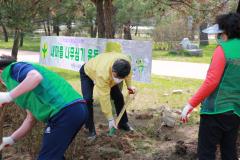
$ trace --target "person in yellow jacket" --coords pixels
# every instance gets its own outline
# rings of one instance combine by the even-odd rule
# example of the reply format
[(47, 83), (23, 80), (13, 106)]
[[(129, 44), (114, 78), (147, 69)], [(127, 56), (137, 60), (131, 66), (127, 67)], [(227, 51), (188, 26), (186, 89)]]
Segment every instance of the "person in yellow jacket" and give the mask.
[(107, 42), (105, 52), (90, 60), (81, 67), (80, 72), (81, 86), (83, 97), (86, 101), (89, 112), (89, 118), (87, 122), (85, 127), (89, 129), (89, 138), (92, 139), (96, 138), (96, 134), (94, 122), (93, 105), (93, 89), (95, 85), (95, 90), (98, 96), (102, 111), (105, 115), (108, 120), (109, 124), (109, 129), (113, 128), (111, 127), (122, 129), (126, 131), (133, 130), (128, 123), (127, 113), (125, 112), (122, 117), (120, 121), (118, 126), (116, 126), (113, 116), (112, 111), (111, 99), (113, 99), (116, 110), (117, 116), (120, 112), (124, 105), (124, 98), (118, 84), (125, 81), (127, 87), (130, 93), (134, 93), (136, 89), (132, 86), (131, 81), (132, 77), (130, 59), (125, 55), (121, 53), (121, 44), (114, 42)]

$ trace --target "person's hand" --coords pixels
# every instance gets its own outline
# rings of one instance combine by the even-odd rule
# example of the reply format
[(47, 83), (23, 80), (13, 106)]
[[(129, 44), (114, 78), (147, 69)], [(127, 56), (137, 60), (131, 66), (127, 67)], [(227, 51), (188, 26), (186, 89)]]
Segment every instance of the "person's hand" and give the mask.
[(0, 92), (0, 104), (2, 107), (2, 104), (11, 102), (13, 100), (12, 97), (11, 97), (9, 92)]
[(8, 137), (4, 137), (2, 138), (2, 142), (0, 146), (0, 152), (3, 148), (13, 145), (15, 143), (14, 139), (10, 136)]
[(117, 129), (117, 127), (113, 118), (109, 118), (111, 119), (108, 119), (109, 129), (113, 128)]
[(135, 94), (136, 90), (136, 88), (132, 86), (127, 88), (128, 89), (128, 93), (131, 94)]
[(181, 113), (181, 119), (180, 120), (184, 123), (188, 122), (188, 116), (192, 111), (194, 107), (193, 107), (188, 103), (183, 109)]

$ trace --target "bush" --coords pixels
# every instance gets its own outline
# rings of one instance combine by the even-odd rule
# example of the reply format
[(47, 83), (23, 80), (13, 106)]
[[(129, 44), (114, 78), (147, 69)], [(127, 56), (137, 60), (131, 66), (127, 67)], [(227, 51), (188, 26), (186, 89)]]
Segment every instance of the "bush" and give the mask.
[[(171, 49), (172, 49), (177, 45), (178, 45), (183, 38), (188, 36), (188, 28), (184, 20), (180, 19), (178, 20), (172, 21), (169, 23), (156, 27), (154, 31), (153, 32), (153, 39), (157, 46), (158, 46), (158, 44), (162, 45), (163, 41), (168, 47), (166, 48)], [(160, 48), (161, 50), (161, 47)]]

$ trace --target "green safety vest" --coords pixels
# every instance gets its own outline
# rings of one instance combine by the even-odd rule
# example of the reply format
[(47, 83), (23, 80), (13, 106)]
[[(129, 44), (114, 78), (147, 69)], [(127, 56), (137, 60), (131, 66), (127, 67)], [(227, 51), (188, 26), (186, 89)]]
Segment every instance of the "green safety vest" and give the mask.
[(213, 93), (204, 100), (202, 104), (200, 114), (217, 114), (232, 111), (239, 116), (240, 116), (240, 39), (232, 39), (221, 43), (220, 45), (223, 49), (226, 60), (226, 64), (223, 75), (220, 82), (218, 86)]
[[(31, 64), (43, 77), (43, 79), (38, 86), (33, 89), (33, 90), (21, 95), (15, 99), (14, 100), (15, 103), (21, 108), (29, 110), (34, 116), (37, 120), (43, 121), (45, 122), (56, 114), (64, 107), (74, 101), (78, 99), (82, 99), (82, 97), (73, 88), (69, 83), (57, 74), (53, 72), (48, 70), (41, 66), (36, 64)], [(8, 91), (9, 91), (16, 87), (20, 83), (11, 78), (11, 67), (14, 63), (5, 68), (2, 73), (2, 78), (6, 85)]]

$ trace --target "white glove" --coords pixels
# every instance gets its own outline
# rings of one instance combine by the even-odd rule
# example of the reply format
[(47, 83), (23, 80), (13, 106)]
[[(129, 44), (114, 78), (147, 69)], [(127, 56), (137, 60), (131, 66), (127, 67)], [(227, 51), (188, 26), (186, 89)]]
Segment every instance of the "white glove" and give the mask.
[(113, 118), (109, 119), (108, 118), (109, 129), (113, 128), (117, 129), (117, 127)]
[(186, 105), (183, 109), (181, 115), (181, 120), (184, 124), (185, 123), (188, 121), (188, 116), (192, 111), (194, 107), (192, 107), (189, 103), (187, 104)]
[(10, 136), (8, 137), (3, 137), (2, 140), (2, 144), (0, 146), (0, 151), (5, 147), (13, 145), (15, 143), (14, 139)]
[(8, 92), (0, 92), (0, 104), (8, 103), (12, 101), (13, 99), (10, 95), (10, 93)]

